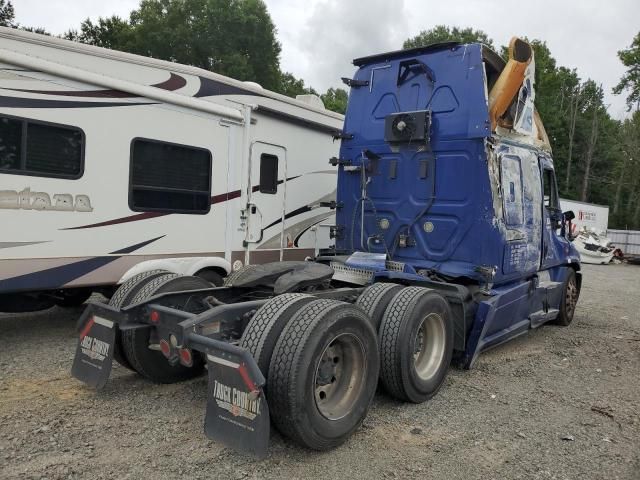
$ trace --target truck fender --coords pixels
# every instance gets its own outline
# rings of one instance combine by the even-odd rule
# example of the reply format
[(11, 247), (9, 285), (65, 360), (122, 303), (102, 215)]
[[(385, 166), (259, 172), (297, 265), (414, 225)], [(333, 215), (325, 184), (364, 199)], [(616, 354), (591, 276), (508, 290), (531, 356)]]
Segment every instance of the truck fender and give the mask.
[(161, 269), (173, 273), (184, 275), (194, 275), (200, 271), (206, 269), (213, 269), (218, 271), (225, 277), (232, 269), (230, 262), (223, 258), (219, 257), (180, 257), (178, 258), (167, 258), (144, 261), (137, 264), (132, 267), (124, 273), (118, 282), (120, 284), (137, 274), (147, 271)]

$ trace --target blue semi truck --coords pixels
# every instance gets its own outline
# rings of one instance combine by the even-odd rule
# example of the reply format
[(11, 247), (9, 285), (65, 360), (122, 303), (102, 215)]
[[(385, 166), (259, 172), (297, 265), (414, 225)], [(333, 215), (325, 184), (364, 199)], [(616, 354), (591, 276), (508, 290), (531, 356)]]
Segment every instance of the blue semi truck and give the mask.
[(305, 447), (323, 450), (343, 443), (362, 423), (379, 383), (394, 398), (420, 404), (438, 393), (451, 364), (470, 369), (481, 352), (548, 322), (570, 325), (581, 287), (580, 257), (568, 238), (573, 212), (561, 212), (549, 142), (534, 105), (534, 59), (530, 45), (514, 37), (507, 62), (485, 45), (446, 43), (355, 59), (358, 69), (353, 78), (343, 79), (351, 91), (343, 130), (334, 134), (341, 141), (340, 156), (329, 161), (338, 167), (337, 197), (329, 206), (336, 209), (336, 224), (330, 228), (335, 245), (311, 261), (249, 265), (229, 275), (224, 286), (214, 288), (200, 278), (175, 275), (160, 270), (141, 273), (124, 283), (107, 304), (90, 303), (79, 321), (80, 336), (71, 374), (90, 385), (101, 389), (107, 382), (113, 360), (155, 382), (172, 383), (208, 372), (209, 382), (205, 432), (209, 437), (256, 456), (266, 455), (271, 423), (286, 437)]

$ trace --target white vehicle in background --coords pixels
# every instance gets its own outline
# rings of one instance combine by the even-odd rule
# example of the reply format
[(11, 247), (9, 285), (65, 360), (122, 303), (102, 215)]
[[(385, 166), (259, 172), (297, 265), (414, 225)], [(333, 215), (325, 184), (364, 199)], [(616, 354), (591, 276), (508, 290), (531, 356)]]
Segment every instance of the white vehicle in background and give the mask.
[(614, 249), (607, 235), (609, 207), (601, 205), (593, 204), (571, 200), (560, 199), (560, 203), (563, 211), (573, 210), (575, 217), (572, 221), (572, 230), (571, 234), (574, 238), (574, 244), (580, 254), (582, 263), (597, 264), (607, 264), (612, 260)]
[(34, 310), (54, 304), (81, 304), (95, 289), (108, 289), (137, 273), (159, 268), (189, 275), (200, 275), (216, 284), (233, 269), (249, 263), (304, 259), (329, 245), (329, 229), (317, 227), (332, 221), (337, 170), (327, 163), (339, 151), (332, 134), (341, 130), (344, 116), (325, 110), (317, 96), (303, 96), (299, 101), (263, 89), (255, 83), (237, 81), (202, 69), (0, 27), (0, 222), (0, 311)]
[(607, 264), (612, 260), (614, 253), (614, 249), (609, 238), (585, 227), (577, 232), (577, 236), (574, 239), (574, 244), (579, 253), (583, 263), (598, 264)]

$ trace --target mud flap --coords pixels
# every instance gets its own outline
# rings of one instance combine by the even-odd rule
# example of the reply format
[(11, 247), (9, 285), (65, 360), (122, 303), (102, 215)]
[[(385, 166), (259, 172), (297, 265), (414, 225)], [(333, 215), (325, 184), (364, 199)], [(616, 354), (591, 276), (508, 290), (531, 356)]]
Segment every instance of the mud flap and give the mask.
[(208, 438), (215, 440), (237, 451), (263, 459), (267, 454), (270, 431), (269, 410), (264, 392), (260, 385), (264, 384), (264, 378), (254, 378), (258, 368), (248, 368), (248, 362), (255, 362), (246, 351), (245, 358), (224, 352), (207, 353), (207, 363), (209, 380), (207, 406), (205, 422), (205, 432)]
[(112, 367), (116, 329), (118, 328), (116, 323), (94, 312), (91, 306), (85, 310), (79, 322), (79, 338), (71, 373), (77, 379), (92, 387), (100, 389), (107, 383)]

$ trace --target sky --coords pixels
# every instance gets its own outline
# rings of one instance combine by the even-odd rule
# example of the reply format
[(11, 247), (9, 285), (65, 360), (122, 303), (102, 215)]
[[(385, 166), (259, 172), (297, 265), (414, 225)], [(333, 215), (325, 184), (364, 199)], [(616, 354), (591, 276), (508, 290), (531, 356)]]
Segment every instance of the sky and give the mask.
[[(576, 68), (581, 79), (591, 78), (603, 86), (610, 114), (617, 119), (627, 116), (624, 96), (614, 96), (611, 91), (625, 71), (616, 54), (618, 50), (628, 47), (640, 29), (640, 0), (470, 0), (459, 0), (455, 2), (428, 0), (265, 0), (278, 31), (277, 36), (282, 45), (281, 68), (291, 73), (319, 91), (341, 86), (340, 77), (353, 75), (351, 62), (354, 58), (401, 48), (404, 40), (436, 25), (443, 24), (484, 30), (497, 46), (507, 44), (512, 35), (545, 40), (558, 64), (570, 68)], [(43, 27), (51, 33), (59, 34), (71, 28), (77, 28), (83, 19), (116, 14), (125, 18), (139, 4), (138, 0), (13, 0), (17, 21), (25, 26)]]

